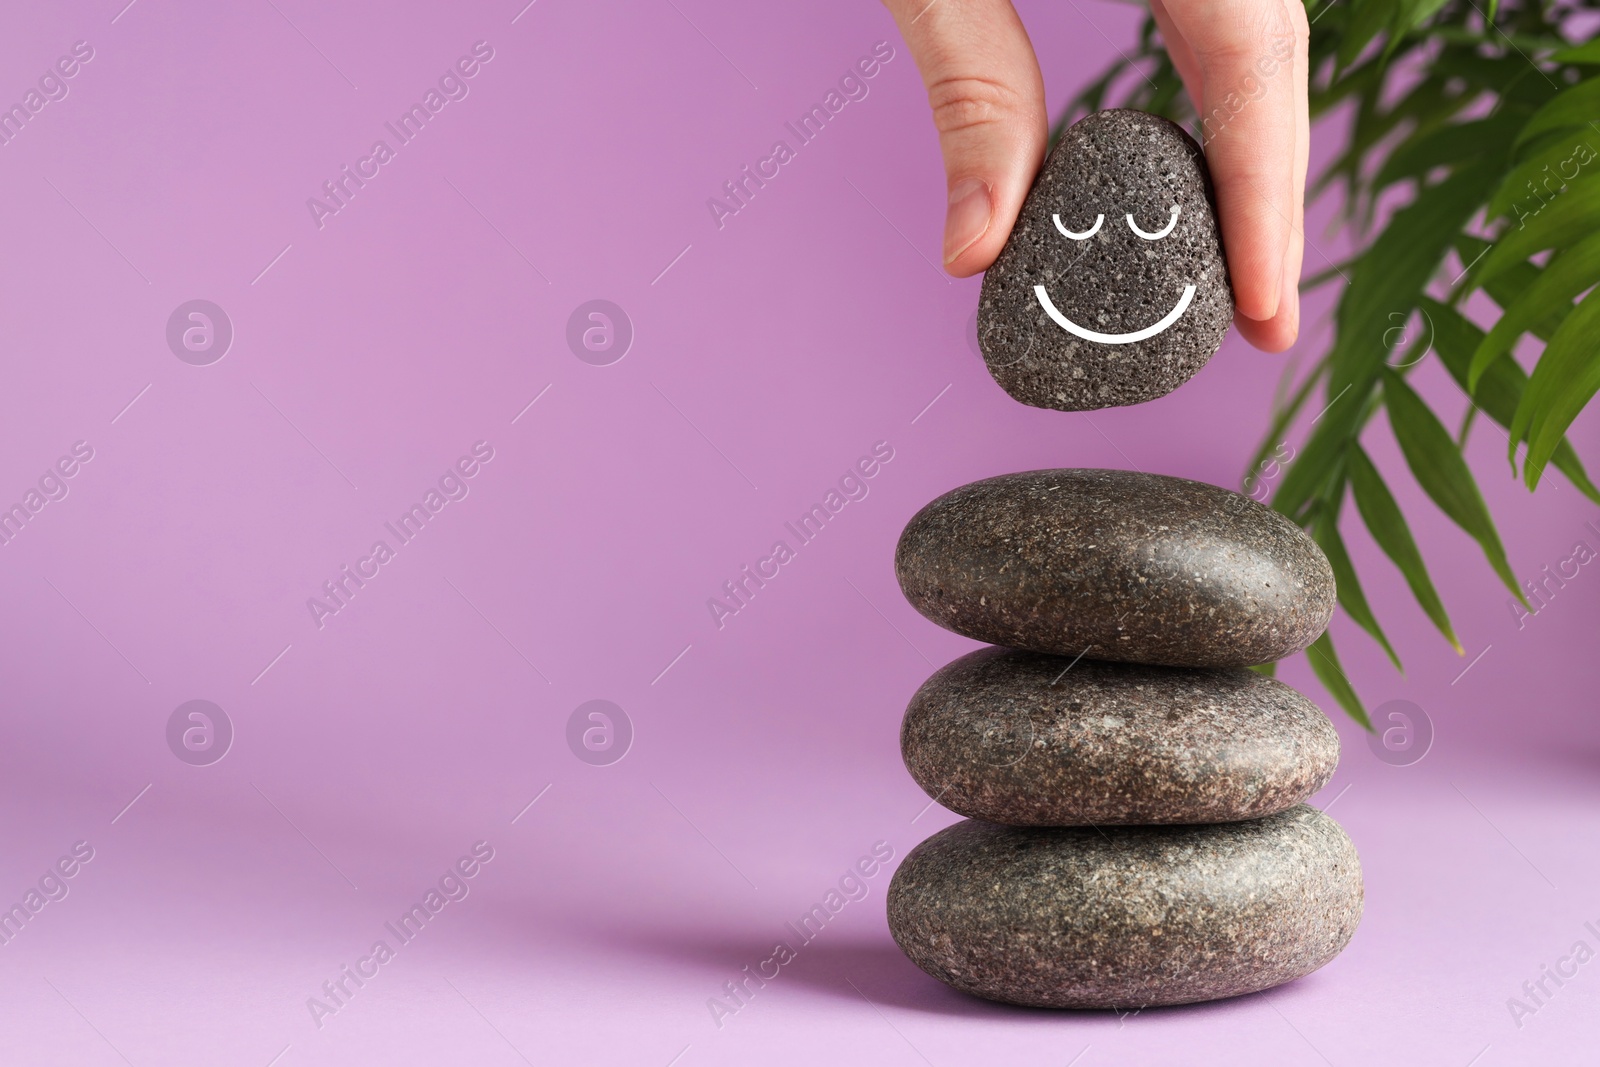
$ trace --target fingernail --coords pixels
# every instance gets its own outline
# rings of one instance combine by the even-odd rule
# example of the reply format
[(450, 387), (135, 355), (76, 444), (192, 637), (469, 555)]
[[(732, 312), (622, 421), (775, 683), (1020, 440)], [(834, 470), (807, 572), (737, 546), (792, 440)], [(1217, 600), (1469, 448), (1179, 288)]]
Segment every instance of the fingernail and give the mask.
[(1261, 322), (1270, 321), (1278, 315), (1282, 307), (1282, 266), (1277, 274), (1269, 276), (1267, 272), (1263, 272), (1258, 276), (1254, 290), (1250, 295), (1253, 298), (1248, 306), (1241, 309), (1248, 317)]
[(983, 236), (989, 227), (993, 212), (989, 186), (979, 179), (969, 178), (958, 183), (951, 189), (944, 236), (944, 264), (948, 266), (963, 254), (969, 247)]

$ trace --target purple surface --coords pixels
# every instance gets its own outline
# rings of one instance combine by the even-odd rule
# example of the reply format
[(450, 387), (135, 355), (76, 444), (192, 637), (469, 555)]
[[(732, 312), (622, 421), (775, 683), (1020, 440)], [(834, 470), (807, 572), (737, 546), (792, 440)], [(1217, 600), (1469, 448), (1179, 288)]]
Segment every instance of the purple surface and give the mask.
[[(33, 1064), (666, 1063), (1551, 1063), (1593, 1056), (1600, 963), (1586, 963), (1518, 1020), (1506, 1003), (1583, 941), (1600, 950), (1595, 654), (1600, 578), (1586, 565), (1520, 628), (1479, 551), (1398, 474), (1393, 479), (1469, 651), (1456, 658), (1361, 531), (1348, 532), (1371, 597), (1408, 660), (1403, 678), (1342, 617), (1334, 622), (1349, 672), (1373, 704), (1403, 698), (1426, 710), (1437, 736), (1422, 762), (1386, 765), (1336, 711), (1345, 760), (1324, 795), (1365, 861), (1367, 915), (1348, 951), (1319, 974), (1261, 997), (1126, 1016), (1029, 1012), (965, 999), (912, 968), (889, 941), (882, 910), (887, 869), (720, 1028), (707, 1005), (880, 840), (897, 858), (945, 822), (900, 767), (896, 730), (905, 701), (931, 670), (973, 646), (920, 620), (896, 593), (890, 558), (898, 529), (927, 499), (972, 478), (1049, 465), (1136, 467), (1236, 486), (1283, 364), (1233, 341), (1179, 393), (1138, 408), (1074, 416), (1017, 407), (990, 382), (968, 339), (977, 286), (936, 270), (944, 187), (919, 78), (878, 5), (745, 5), (707, 1), (326, 7), (297, 0), (234, 4), (43, 4), (0, 19), (0, 95), (18, 99), (80, 39), (94, 55), (0, 152), (4, 390), (0, 390), (0, 498), (17, 501), (80, 440), (94, 455), (0, 552), (6, 708), (0, 898), (18, 901), (79, 840), (94, 854), (0, 951), (0, 1062)], [(1470, 451), (1521, 577), (1600, 545), (1600, 513), (1556, 476), (1533, 498), (1509, 479), (1496, 431), (1481, 425)], [(1024, 5), (1056, 105), (1132, 33), (1138, 12), (1116, 4)], [(705, 203), (882, 40), (895, 50), (867, 88), (720, 228)], [(879, 440), (894, 456), (842, 512), (719, 628), (706, 605)], [(306, 205), (479, 40), (494, 57), (320, 229)], [(494, 452), (460, 491), (319, 629), (307, 605), (480, 440)], [(494, 849), (460, 894), (318, 1025), (307, 1001), (342, 974), (477, 841)], [(620, 362), (591, 366), (567, 348), (568, 316), (594, 298), (624, 307), (636, 334)], [(236, 332), (224, 359), (195, 367), (168, 349), (167, 318), (193, 298), (223, 307)], [(194, 767), (167, 747), (173, 709), (197, 698), (222, 707), (236, 734), (224, 760)], [(612, 700), (632, 721), (632, 750), (607, 767), (574, 758), (567, 720), (589, 699)], [(1321, 212), (1311, 219), (1308, 272), (1335, 256)], [(1453, 414), (1463, 403), (1434, 365), (1417, 382)], [(1587, 415), (1573, 432), (1581, 453), (1600, 457), (1600, 424)], [(1388, 471), (1398, 457), (1381, 419), (1368, 444)], [(1299, 660), (1282, 675), (1332, 708)]]

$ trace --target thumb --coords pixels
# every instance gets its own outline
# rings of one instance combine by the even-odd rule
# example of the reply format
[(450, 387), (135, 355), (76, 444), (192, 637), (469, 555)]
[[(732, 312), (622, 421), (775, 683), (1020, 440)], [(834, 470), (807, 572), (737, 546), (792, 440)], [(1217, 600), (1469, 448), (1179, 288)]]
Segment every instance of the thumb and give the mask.
[(991, 266), (1008, 237), (1044, 155), (1048, 132), (1043, 82), (1031, 42), (1010, 0), (883, 0), (903, 34), (926, 85), (946, 170), (949, 198), (944, 232), (943, 263), (951, 274), (965, 278)]

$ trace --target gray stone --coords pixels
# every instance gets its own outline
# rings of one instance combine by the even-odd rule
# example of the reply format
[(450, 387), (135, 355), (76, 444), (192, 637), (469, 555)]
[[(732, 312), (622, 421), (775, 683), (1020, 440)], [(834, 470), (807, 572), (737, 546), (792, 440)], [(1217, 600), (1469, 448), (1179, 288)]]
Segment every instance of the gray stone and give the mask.
[(1317, 706), (1289, 686), (1244, 668), (1181, 668), (1112, 663), (996, 648), (979, 649), (942, 668), (924, 683), (909, 705), (901, 727), (902, 754), (910, 774), (929, 795), (960, 815), (1016, 826), (1210, 823), (1263, 817), (1296, 806), (1325, 785), (1336, 769), (1340, 748), (1337, 732)]
[(1018, 828), (971, 820), (947, 827), (912, 850), (895, 873), (886, 898), (890, 931), (907, 956), (929, 974), (961, 991), (1030, 1007), (1134, 1009), (1215, 999), (1263, 990), (1308, 974), (1333, 959), (1349, 941), (1362, 915), (1363, 888), (1356, 850), (1337, 823), (1303, 804), (1260, 820), (1188, 827)]
[(1336, 600), (1333, 573), (1319, 547), (1290, 520), (1235, 492), (1175, 477), (1117, 470), (1046, 470), (1003, 475), (962, 486), (927, 505), (908, 523), (896, 549), (896, 570), (903, 593), (918, 612), (947, 629), (983, 642), (1063, 655), (1177, 666), (1246, 666), (1273, 661), (1303, 649), (1325, 630)]
[[(1072, 411), (1136, 404), (1170, 393), (1203, 367), (1223, 341), (1235, 310), (1204, 152), (1185, 131), (1165, 119), (1126, 109), (1090, 114), (1065, 132), (1035, 181), (1005, 247), (983, 278), (978, 319), (979, 344), (992, 376), (1014, 398), (1028, 405)], [(1170, 232), (1156, 240), (1140, 236), (1128, 218), (1146, 234), (1161, 233), (1172, 221), (1174, 205), (1179, 210)], [(1154, 336), (1139, 336), (1164, 322), (1182, 305), (1182, 314)], [(1099, 223), (1094, 235), (1078, 241), (1061, 231), (1088, 232)]]

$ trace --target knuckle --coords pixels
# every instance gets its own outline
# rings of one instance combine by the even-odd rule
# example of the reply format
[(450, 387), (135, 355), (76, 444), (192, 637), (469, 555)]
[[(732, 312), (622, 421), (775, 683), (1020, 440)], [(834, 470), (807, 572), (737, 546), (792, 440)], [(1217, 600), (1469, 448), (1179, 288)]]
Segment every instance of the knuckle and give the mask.
[(1310, 27), (1305, 17), (1303, 9), (1298, 9), (1298, 18), (1293, 19), (1292, 28), (1292, 36), (1297, 54), (1303, 55), (1308, 52), (1310, 40)]
[(979, 76), (963, 76), (940, 79), (929, 86), (928, 95), (935, 126), (939, 133), (947, 134), (1004, 121), (1015, 117), (1021, 110), (1019, 93), (1000, 82)]
[(1286, 12), (1286, 25), (1281, 24), (1285, 21), (1280, 19), (1281, 28), (1278, 32), (1290, 41), (1295, 55), (1304, 55), (1308, 50), (1310, 38), (1310, 26), (1304, 5), (1297, 0), (1289, 0), (1285, 4)]
[(1203, 66), (1216, 70), (1242, 69), (1269, 55), (1278, 62), (1286, 62), (1295, 57), (1304, 57), (1309, 50), (1310, 26), (1303, 4), (1296, 0), (1280, 0), (1276, 3), (1247, 5), (1196, 29), (1195, 38), (1190, 44)]

